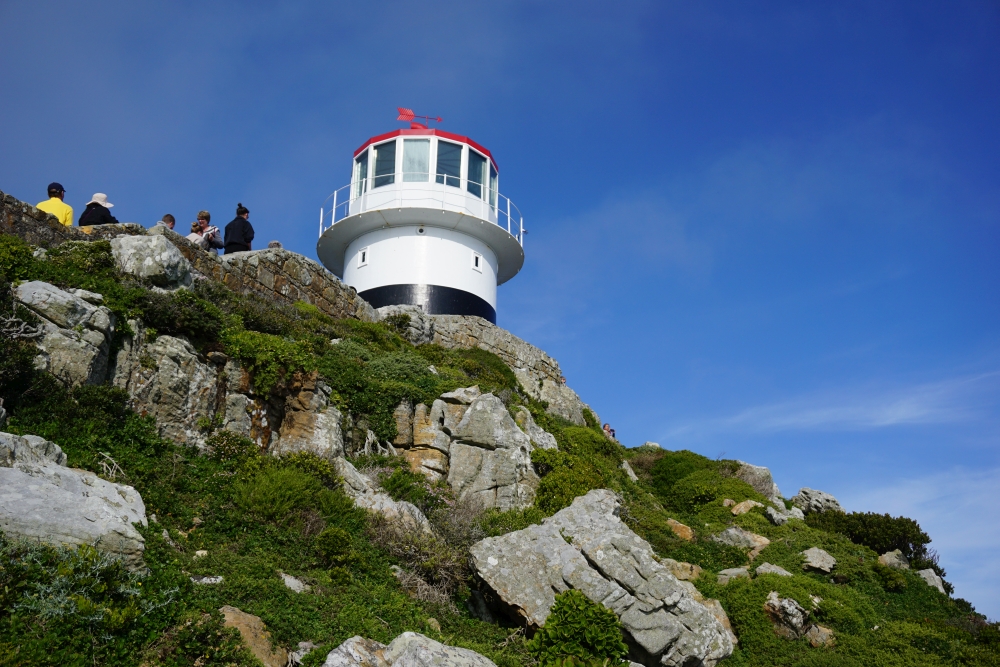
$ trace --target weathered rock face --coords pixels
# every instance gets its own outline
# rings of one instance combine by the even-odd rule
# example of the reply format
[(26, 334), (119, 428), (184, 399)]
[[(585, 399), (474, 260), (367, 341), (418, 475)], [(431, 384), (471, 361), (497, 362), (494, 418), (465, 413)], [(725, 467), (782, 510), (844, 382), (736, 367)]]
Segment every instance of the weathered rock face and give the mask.
[(785, 508), (783, 503), (779, 503), (779, 508), (768, 506), (765, 510), (765, 514), (772, 523), (776, 525), (784, 525), (791, 519), (795, 519), (804, 520), (804, 513), (797, 507), (792, 507), (790, 510)]
[(897, 549), (881, 555), (878, 560), (883, 565), (897, 569), (909, 569), (909, 563), (906, 557), (902, 554), (901, 550)]
[(797, 495), (791, 499), (792, 503), (806, 514), (815, 512), (820, 513), (828, 511), (833, 511), (844, 512), (844, 510), (835, 497), (827, 493), (808, 488), (802, 488)]
[(243, 643), (265, 667), (286, 667), (288, 659), (288, 653), (282, 648), (272, 646), (271, 637), (260, 617), (246, 613), (235, 607), (227, 605), (218, 609), (225, 617), (224, 627), (236, 628), (240, 634)]
[(329, 460), (344, 456), (344, 442), (341, 422), (342, 416), (339, 410), (330, 403), (329, 398), (331, 390), (324, 382), (317, 381), (314, 375), (305, 379), (290, 391), (285, 401), (283, 418), (276, 438), (272, 440), (270, 447), (271, 454), (280, 455), (302, 452), (308, 452)]
[(789, 639), (796, 639), (804, 634), (809, 626), (807, 621), (809, 613), (792, 598), (779, 598), (776, 591), (771, 591), (764, 605), (764, 611), (770, 619), (777, 635)]
[(107, 481), (90, 472), (65, 467), (66, 456), (57, 445), (36, 436), (21, 437), (0, 432), (0, 529), (10, 536), (36, 539), (48, 544), (75, 546), (85, 544), (124, 557), (131, 566), (140, 566), (145, 541), (132, 524), (148, 525), (141, 496), (132, 487)]
[(141, 324), (136, 323), (139, 328), (135, 337), (127, 339), (119, 355), (113, 381), (114, 385), (128, 391), (138, 412), (154, 417), (161, 435), (177, 442), (202, 447), (206, 437), (198, 425), (199, 419), (210, 419), (214, 414), (220, 392), (216, 368), (200, 361), (194, 347), (184, 339), (163, 335), (146, 344)]
[[(536, 424), (530, 412), (522, 406), (518, 406), (513, 415), (516, 423), (529, 438), (532, 443), (536, 448), (543, 449), (557, 449), (558, 445), (554, 436), (544, 430)], [(627, 462), (623, 462), (623, 466), (627, 466)]]
[(409, 323), (402, 335), (406, 339), (414, 345), (432, 343), (434, 338), (434, 321), (432, 317), (426, 314), (421, 306), (403, 305), (393, 305), (376, 309), (379, 318), (383, 320), (388, 317), (392, 316), (405, 315), (409, 316)]
[(70, 386), (82, 384), (98, 384), (104, 381), (107, 374), (110, 345), (115, 329), (115, 317), (108, 308), (92, 304), (76, 295), (40, 281), (31, 281), (20, 285), (15, 289), (15, 298), (35, 313), (42, 321), (44, 335), (36, 341), (40, 353), (35, 360), (35, 366), (50, 373)]
[(936, 589), (942, 594), (946, 594), (942, 578), (938, 575), (934, 569), (928, 568), (928, 569), (917, 571), (917, 575), (921, 577), (928, 585)]
[(350, 462), (343, 458), (338, 458), (333, 461), (337, 473), (343, 480), (345, 493), (352, 498), (356, 506), (379, 514), (398, 527), (406, 531), (432, 533), (430, 523), (417, 507), (407, 501), (396, 501), (380, 490), (372, 480), (358, 471)]
[(763, 507), (763, 504), (753, 500), (746, 500), (734, 505), (731, 509), (731, 513), (735, 516), (747, 513), (756, 507)]
[(530, 439), (519, 428), (500, 399), (489, 393), (476, 399), (468, 408), (453, 433), (455, 439), (450, 448), (448, 481), (460, 499), (475, 498), (485, 508), (498, 508), (504, 510), (528, 506), (533, 502), (539, 479), (532, 466), (530, 455), (532, 445)]
[(736, 477), (750, 485), (758, 493), (769, 499), (780, 498), (780, 492), (778, 486), (773, 480), (770, 470), (766, 467), (753, 465), (739, 460), (740, 466), (735, 473)]
[(328, 654), (322, 667), (496, 667), (494, 663), (483, 656), (468, 649), (444, 645), (421, 634), (412, 632), (405, 632), (398, 636), (387, 646), (374, 641), (356, 636), (349, 639)]
[(111, 240), (112, 253), (122, 271), (148, 281), (161, 288), (174, 288), (191, 285), (192, 280), (190, 262), (179, 252), (178, 248), (161, 235), (149, 236), (121, 236)]
[(749, 557), (752, 560), (765, 548), (770, 544), (768, 538), (746, 531), (737, 526), (732, 526), (712, 538), (714, 541), (731, 546), (750, 549)]
[(829, 574), (836, 565), (836, 560), (829, 553), (822, 549), (813, 547), (800, 553), (804, 557), (803, 569), (808, 570), (813, 570)]
[(499, 537), (484, 539), (471, 548), (473, 566), (480, 577), (510, 609), (531, 627), (543, 625), (559, 592), (573, 587), (616, 613), (628, 635), (633, 659), (651, 667), (657, 664), (671, 667), (697, 664), (711, 666), (732, 653), (732, 641), (720, 622), (656, 559), (651, 546), (632, 532), (618, 517), (620, 502), (612, 491), (593, 490), (539, 525)]
[(779, 576), (788, 577), (794, 576), (790, 572), (778, 566), (768, 563), (763, 563), (755, 569), (755, 573), (759, 576), (765, 574), (775, 574)]

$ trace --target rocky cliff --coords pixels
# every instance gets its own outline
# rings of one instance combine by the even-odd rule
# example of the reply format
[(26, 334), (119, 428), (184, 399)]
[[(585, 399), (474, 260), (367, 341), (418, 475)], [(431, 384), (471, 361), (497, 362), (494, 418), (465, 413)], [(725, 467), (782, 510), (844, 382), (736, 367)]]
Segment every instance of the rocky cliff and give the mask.
[(374, 309), (313, 261), (280, 249), (217, 257), (160, 228), (154, 234), (131, 224), (97, 229), (62, 228), (33, 208), (2, 194), (0, 227), (0, 568), (0, 654), (15, 664), (477, 665), (626, 664), (681, 666), (804, 664), (996, 664), (998, 631), (962, 600), (954, 600), (919, 525), (901, 517), (846, 512), (830, 494), (806, 488), (786, 500), (766, 467), (644, 446), (630, 450), (602, 434), (595, 413), (564, 383), (558, 363), (543, 351), (478, 318), (432, 317), (415, 308)]

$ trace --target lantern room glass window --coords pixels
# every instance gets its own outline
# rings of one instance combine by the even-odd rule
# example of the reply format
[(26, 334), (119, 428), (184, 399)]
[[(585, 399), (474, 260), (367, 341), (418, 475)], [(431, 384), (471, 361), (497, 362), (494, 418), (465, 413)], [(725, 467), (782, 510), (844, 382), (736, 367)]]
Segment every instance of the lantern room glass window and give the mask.
[(449, 185), (455, 187), (460, 187), (461, 177), (461, 165), (462, 145), (443, 141), (438, 141), (436, 179), (436, 183)]
[(404, 139), (402, 169), (404, 182), (428, 182), (429, 176), (430, 140), (426, 139)]
[(484, 189), (486, 170), (486, 158), (475, 151), (470, 150), (468, 164), (467, 191), (477, 197), (482, 199)]
[(498, 183), (498, 174), (495, 168), (491, 161), (490, 166), (489, 199), (489, 203), (492, 209), (495, 210), (497, 205)]
[(375, 170), (373, 187), (376, 188), (395, 183), (395, 175), (396, 141), (391, 141), (374, 146), (375, 160)]
[(362, 154), (355, 158), (353, 198), (356, 198), (361, 196), (366, 190), (368, 174), (368, 165), (369, 163), (368, 152), (366, 149)]

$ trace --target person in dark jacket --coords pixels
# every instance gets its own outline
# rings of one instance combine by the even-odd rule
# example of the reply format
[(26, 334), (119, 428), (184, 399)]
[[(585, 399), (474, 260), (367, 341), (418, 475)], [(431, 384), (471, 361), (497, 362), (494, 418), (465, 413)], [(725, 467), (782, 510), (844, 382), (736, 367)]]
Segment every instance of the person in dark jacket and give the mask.
[(238, 203), (235, 219), (226, 225), (224, 235), (224, 240), (225, 254), (239, 252), (243, 252), (251, 250), (251, 244), (254, 237), (254, 230), (252, 226), (248, 221), (249, 214), (249, 210), (240, 203)]
[(114, 205), (108, 201), (106, 193), (95, 193), (90, 202), (88, 202), (84, 211), (81, 215), (78, 223), (80, 227), (107, 224), (119, 224), (118, 220), (109, 211)]

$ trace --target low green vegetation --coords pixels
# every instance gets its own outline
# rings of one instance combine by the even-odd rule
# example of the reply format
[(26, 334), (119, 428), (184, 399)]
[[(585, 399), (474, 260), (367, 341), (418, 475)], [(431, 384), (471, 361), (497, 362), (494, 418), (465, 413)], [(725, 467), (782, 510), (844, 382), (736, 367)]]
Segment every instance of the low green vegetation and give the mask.
[[(393, 411), (401, 401), (430, 404), (441, 393), (474, 384), (500, 397), (509, 407), (522, 406), (558, 441), (558, 450), (534, 450), (531, 460), (540, 479), (534, 505), (506, 512), (479, 508), (455, 498), (445, 482), (430, 483), (399, 458), (371, 454), (353, 461), (396, 499), (411, 502), (429, 516), (435, 535), (406, 534), (354, 507), (330, 463), (307, 453), (274, 458), (240, 435), (214, 430), (203, 453), (160, 438), (154, 421), (131, 410), (127, 393), (107, 386), (68, 388), (33, 368), (34, 342), (0, 334), (0, 396), (12, 418), (5, 430), (39, 435), (60, 444), (73, 467), (88, 469), (140, 491), (151, 520), (144, 533), (148, 572), (136, 573), (91, 549), (52, 548), (0, 538), (0, 666), (17, 665), (255, 665), (234, 631), (224, 629), (218, 609), (227, 603), (264, 619), (277, 645), (292, 647), (304, 640), (322, 645), (305, 662), (318, 666), (330, 649), (355, 634), (386, 642), (407, 629), (480, 652), (502, 667), (617, 667), (627, 653), (615, 615), (573, 590), (559, 595), (548, 622), (528, 641), (517, 629), (480, 622), (465, 610), (474, 582), (467, 552), (474, 542), (537, 524), (594, 488), (610, 488), (623, 498), (621, 518), (663, 557), (696, 564), (706, 571), (694, 583), (704, 596), (720, 600), (739, 639), (731, 666), (1000, 665), (1000, 631), (964, 602), (941, 595), (913, 573), (880, 565), (878, 554), (898, 548), (919, 568), (938, 566), (927, 535), (910, 519), (873, 514), (824, 514), (774, 527), (759, 507), (737, 517), (723, 501), (767, 500), (735, 476), (736, 462), (709, 459), (692, 452), (625, 448), (605, 437), (589, 409), (582, 427), (547, 413), (545, 404), (528, 397), (507, 365), (490, 352), (412, 345), (401, 336), (410, 323), (405, 315), (377, 323), (332, 319), (308, 304), (280, 305), (203, 280), (184, 292), (161, 293), (117, 273), (107, 242), (66, 243), (41, 256), (15, 237), (0, 235), (0, 313), (32, 326), (37, 320), (12, 300), (10, 287), (18, 281), (37, 280), (101, 293), (119, 320), (118, 343), (137, 320), (150, 336), (184, 336), (200, 353), (225, 352), (249, 368), (258, 394), (278, 394), (295, 379), (313, 373), (329, 385), (338, 407), (386, 441), (397, 435)], [(823, 649), (777, 637), (762, 609), (770, 591), (796, 599), (818, 623), (835, 630), (836, 646)], [(732, 524), (767, 537), (771, 543), (750, 564), (746, 550), (716, 543), (711, 537)], [(766, 575), (718, 585), (715, 572), (765, 561), (787, 569), (793, 577)], [(803, 571), (800, 552), (815, 545), (838, 559), (831, 576)], [(310, 593), (294, 593), (283, 584), (281, 572), (310, 585)], [(682, 539), (670, 525), (671, 519), (691, 528), (693, 540)], [(196, 584), (200, 576), (222, 576), (221, 584)], [(627, 461), (639, 478), (633, 483), (621, 467)]]
[(592, 601), (578, 591), (572, 589), (557, 595), (549, 616), (544, 626), (539, 629), (527, 646), (532, 655), (537, 658), (540, 667), (615, 667), (627, 665), (625, 660), (628, 650), (622, 638), (622, 628), (613, 612), (599, 604)]

